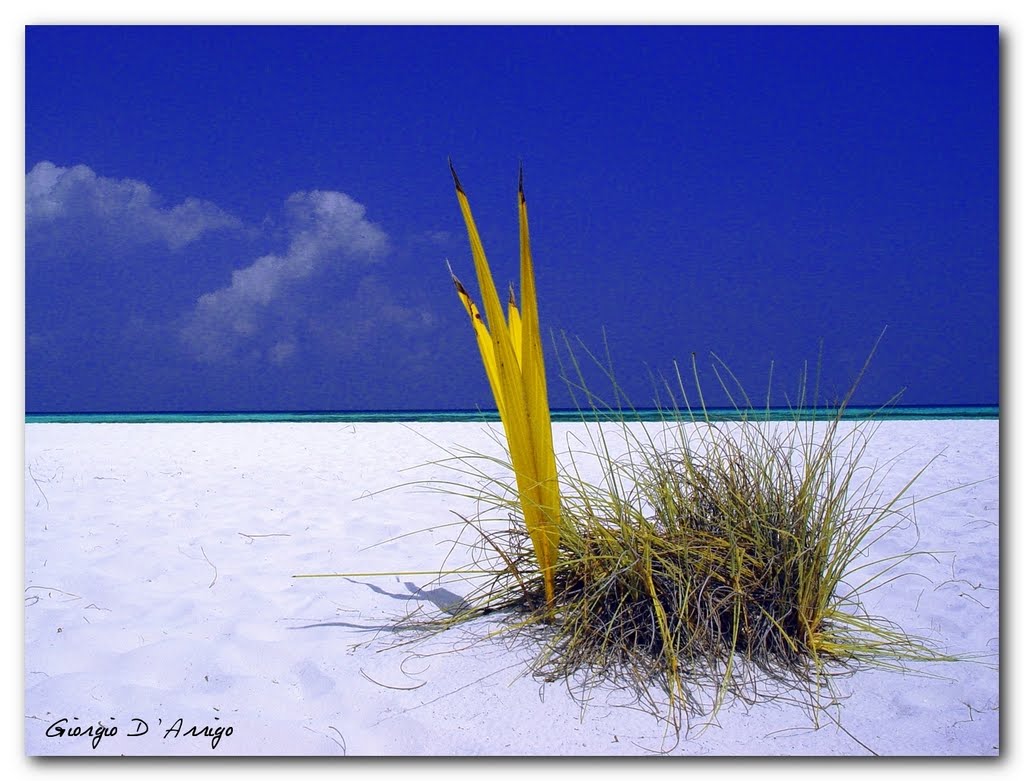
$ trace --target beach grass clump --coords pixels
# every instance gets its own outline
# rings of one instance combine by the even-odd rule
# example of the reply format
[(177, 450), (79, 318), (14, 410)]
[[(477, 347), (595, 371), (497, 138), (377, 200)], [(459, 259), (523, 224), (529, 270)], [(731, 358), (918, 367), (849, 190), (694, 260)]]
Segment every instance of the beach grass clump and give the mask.
[(807, 372), (790, 420), (780, 422), (755, 412), (723, 363), (714, 370), (726, 393), (747, 400), (735, 422), (713, 422), (706, 413), (698, 380), (695, 414), (677, 366), (675, 386), (664, 384), (672, 403), (655, 426), (634, 422), (611, 370), (602, 368), (614, 387), (616, 404), (608, 406), (590, 391), (572, 349), (568, 354), (575, 376), (566, 379), (586, 422), (587, 435), (556, 460), (551, 430), (522, 181), (519, 188), (522, 318), (512, 296), (504, 314), (464, 191), (452, 169), (484, 302), (486, 325), (465, 287), (455, 278), (456, 290), (469, 316), (504, 429), (505, 459), (461, 453), (449, 461), (461, 478), (432, 487), (466, 496), (465, 476), (483, 477), (477, 516), (462, 519), (477, 536), (473, 572), (486, 580), (466, 597), (464, 610), (439, 622), (443, 627), (499, 612), (507, 618), (505, 634), (530, 634), (542, 643), (533, 669), (540, 677), (589, 685), (600, 680), (625, 684), (640, 700), (679, 727), (696, 716), (714, 714), (730, 696), (753, 702), (770, 690), (775, 696), (798, 697), (815, 711), (827, 706), (833, 676), (862, 664), (904, 668), (907, 662), (949, 659), (863, 607), (863, 595), (905, 574), (900, 567), (918, 553), (912, 550), (871, 562), (862, 560), (868, 548), (891, 531), (912, 523), (911, 481), (886, 497), (880, 488), (888, 466), (866, 463), (865, 456), (875, 420), (846, 426), (842, 417), (855, 387), (829, 410), (806, 409)]
[[(883, 618), (867, 614), (862, 597), (913, 570), (902, 566), (922, 552), (910, 550), (871, 561), (864, 552), (892, 531), (913, 525), (910, 484), (883, 492), (890, 465), (867, 462), (867, 447), (878, 420), (843, 422), (844, 403), (833, 409), (782, 421), (752, 414), (719, 423), (678, 409), (666, 411), (658, 423), (636, 423), (626, 411), (600, 416), (591, 407), (583, 436), (560, 459), (561, 533), (553, 577), (554, 601), (549, 600), (510, 487), (490, 476), (478, 516), (465, 521), (478, 535), (475, 568), (491, 574), (467, 599), (469, 608), (446, 624), (498, 613), (505, 615), (508, 635), (526, 634), (541, 644), (533, 669), (543, 679), (576, 682), (585, 692), (600, 681), (626, 686), (645, 706), (680, 727), (698, 716), (712, 716), (730, 697), (752, 702), (771, 696), (795, 699), (817, 712), (833, 702), (833, 678), (864, 666), (906, 668), (909, 662), (951, 659)], [(470, 458), (455, 459), (464, 470)]]

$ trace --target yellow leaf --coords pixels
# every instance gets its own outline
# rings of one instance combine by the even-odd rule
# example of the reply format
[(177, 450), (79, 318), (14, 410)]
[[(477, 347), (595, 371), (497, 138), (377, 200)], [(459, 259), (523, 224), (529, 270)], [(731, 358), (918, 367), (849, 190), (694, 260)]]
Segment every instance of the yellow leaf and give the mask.
[[(525, 205), (520, 178), (520, 206), (521, 273), (524, 295), (523, 320), (514, 304), (510, 305), (508, 323), (505, 318), (485, 253), (466, 195), (452, 165), (451, 171), (461, 212), (466, 226), (486, 317), (486, 327), (481, 331), (476, 325), (481, 319), (464, 288), (459, 293), (474, 323), (482, 355), (504, 426), (524, 519), (544, 581), (546, 596), (550, 604), (554, 599), (553, 573), (558, 551), (559, 498), (548, 408), (533, 275), (525, 217)], [(493, 375), (491, 370), (482, 334), (490, 334), (493, 359)]]
[(522, 362), (522, 330), (520, 313), (517, 307), (513, 288), (511, 283), (509, 289), (508, 320), (513, 349), (521, 368)]
[(536, 455), (537, 478), (540, 489), (540, 503), (545, 512), (545, 529), (550, 549), (557, 552), (560, 524), (560, 498), (557, 479), (557, 468), (554, 453), (538, 310), (522, 172), (520, 167), (518, 198), (520, 244), (521, 288), (523, 301), (522, 318), (522, 363), (523, 385), (533, 451)]
[(497, 369), (492, 341), (478, 309), (463, 285), (448, 266), (459, 297), (469, 315), (477, 340), (478, 346), (492, 392), (500, 415), (504, 418), (502, 395), (497, 373)]

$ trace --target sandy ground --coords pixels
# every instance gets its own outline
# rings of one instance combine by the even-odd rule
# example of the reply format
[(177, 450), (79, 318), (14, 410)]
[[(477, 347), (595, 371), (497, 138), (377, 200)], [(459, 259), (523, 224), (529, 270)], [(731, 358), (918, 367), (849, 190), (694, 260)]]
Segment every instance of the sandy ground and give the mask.
[[(985, 663), (938, 664), (915, 668), (921, 675), (866, 670), (842, 681), (841, 728), (828, 721), (815, 730), (802, 709), (778, 703), (725, 707), (714, 726), (681, 739), (612, 688), (592, 691), (585, 710), (564, 683), (542, 683), (523, 673), (532, 649), (479, 640), (487, 626), (449, 632), (422, 645), (394, 647), (393, 621), (415, 607), (431, 608), (460, 591), (458, 582), (439, 585), (428, 575), (295, 580), (295, 573), (425, 571), (441, 567), (453, 534), (450, 528), (401, 537), (474, 510), (469, 500), (403, 488), (375, 494), (405, 481), (446, 477), (440, 465), (402, 471), (439, 459), (445, 446), (497, 452), (488, 426), (473, 424), (28, 424), (25, 432), (24, 724), (27, 755), (644, 755), (655, 751), (681, 755), (998, 755), (1000, 751), (999, 625), (999, 427), (997, 421), (893, 421), (882, 424), (870, 443), (870, 459), (893, 464), (885, 483), (898, 488), (937, 455), (912, 490), (917, 498), (941, 494), (916, 506), (917, 531), (899, 532), (869, 551), (879, 558), (912, 546), (941, 554), (914, 560), (917, 574), (867, 595), (867, 608), (960, 654), (987, 654)], [(558, 424), (554, 434), (562, 446), (579, 427)]]

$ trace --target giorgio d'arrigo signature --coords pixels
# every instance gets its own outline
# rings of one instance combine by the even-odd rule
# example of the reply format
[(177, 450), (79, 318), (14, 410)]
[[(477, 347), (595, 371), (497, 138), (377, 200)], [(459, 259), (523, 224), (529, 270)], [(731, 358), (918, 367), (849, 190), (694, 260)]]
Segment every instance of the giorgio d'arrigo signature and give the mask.
[(219, 717), (214, 717), (214, 724), (199, 725), (186, 723), (181, 717), (166, 723), (159, 717), (153, 727), (143, 718), (133, 717), (120, 727), (116, 723), (116, 718), (109, 719), (109, 724), (102, 721), (86, 723), (73, 716), (60, 718), (50, 723), (45, 732), (45, 737), (57, 740), (86, 740), (95, 751), (104, 739), (117, 737), (136, 738), (152, 734), (163, 740), (176, 739), (208, 740), (211, 749), (217, 749), (223, 738), (231, 737), (235, 729), (231, 726), (215, 723), (220, 721)]

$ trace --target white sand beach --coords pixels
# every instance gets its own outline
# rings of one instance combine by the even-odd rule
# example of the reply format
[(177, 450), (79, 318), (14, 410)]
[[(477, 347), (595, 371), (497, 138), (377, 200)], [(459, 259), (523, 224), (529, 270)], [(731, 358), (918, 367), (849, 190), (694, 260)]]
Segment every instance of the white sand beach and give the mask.
[[(438, 465), (404, 472), (442, 457), (441, 446), (497, 451), (486, 425), (454, 423), (27, 424), (25, 431), (25, 748), (28, 755), (496, 755), (781, 755), (999, 755), (999, 423), (959, 421), (884, 421), (870, 443), (869, 458), (893, 463), (885, 483), (897, 490), (937, 455), (911, 491), (917, 498), (941, 494), (915, 507), (916, 529), (902, 530), (874, 546), (868, 555), (880, 559), (913, 546), (936, 555), (913, 559), (914, 575), (867, 594), (869, 610), (958, 654), (986, 654), (985, 661), (920, 665), (919, 675), (867, 670), (842, 680), (841, 728), (827, 721), (814, 729), (805, 710), (784, 703), (726, 704), (713, 726), (680, 738), (613, 688), (591, 691), (585, 710), (561, 682), (542, 683), (525, 672), (531, 648), (477, 640), (486, 627), (453, 630), (421, 645), (393, 647), (392, 623), (410, 610), (460, 596), (458, 584), (436, 584), (429, 575), (295, 579), (297, 573), (430, 571), (444, 566), (453, 529), (400, 536), (457, 520), (451, 512), (473, 513), (470, 501), (404, 488), (375, 493), (408, 481), (446, 477)], [(556, 446), (563, 447), (574, 424), (554, 424)]]

